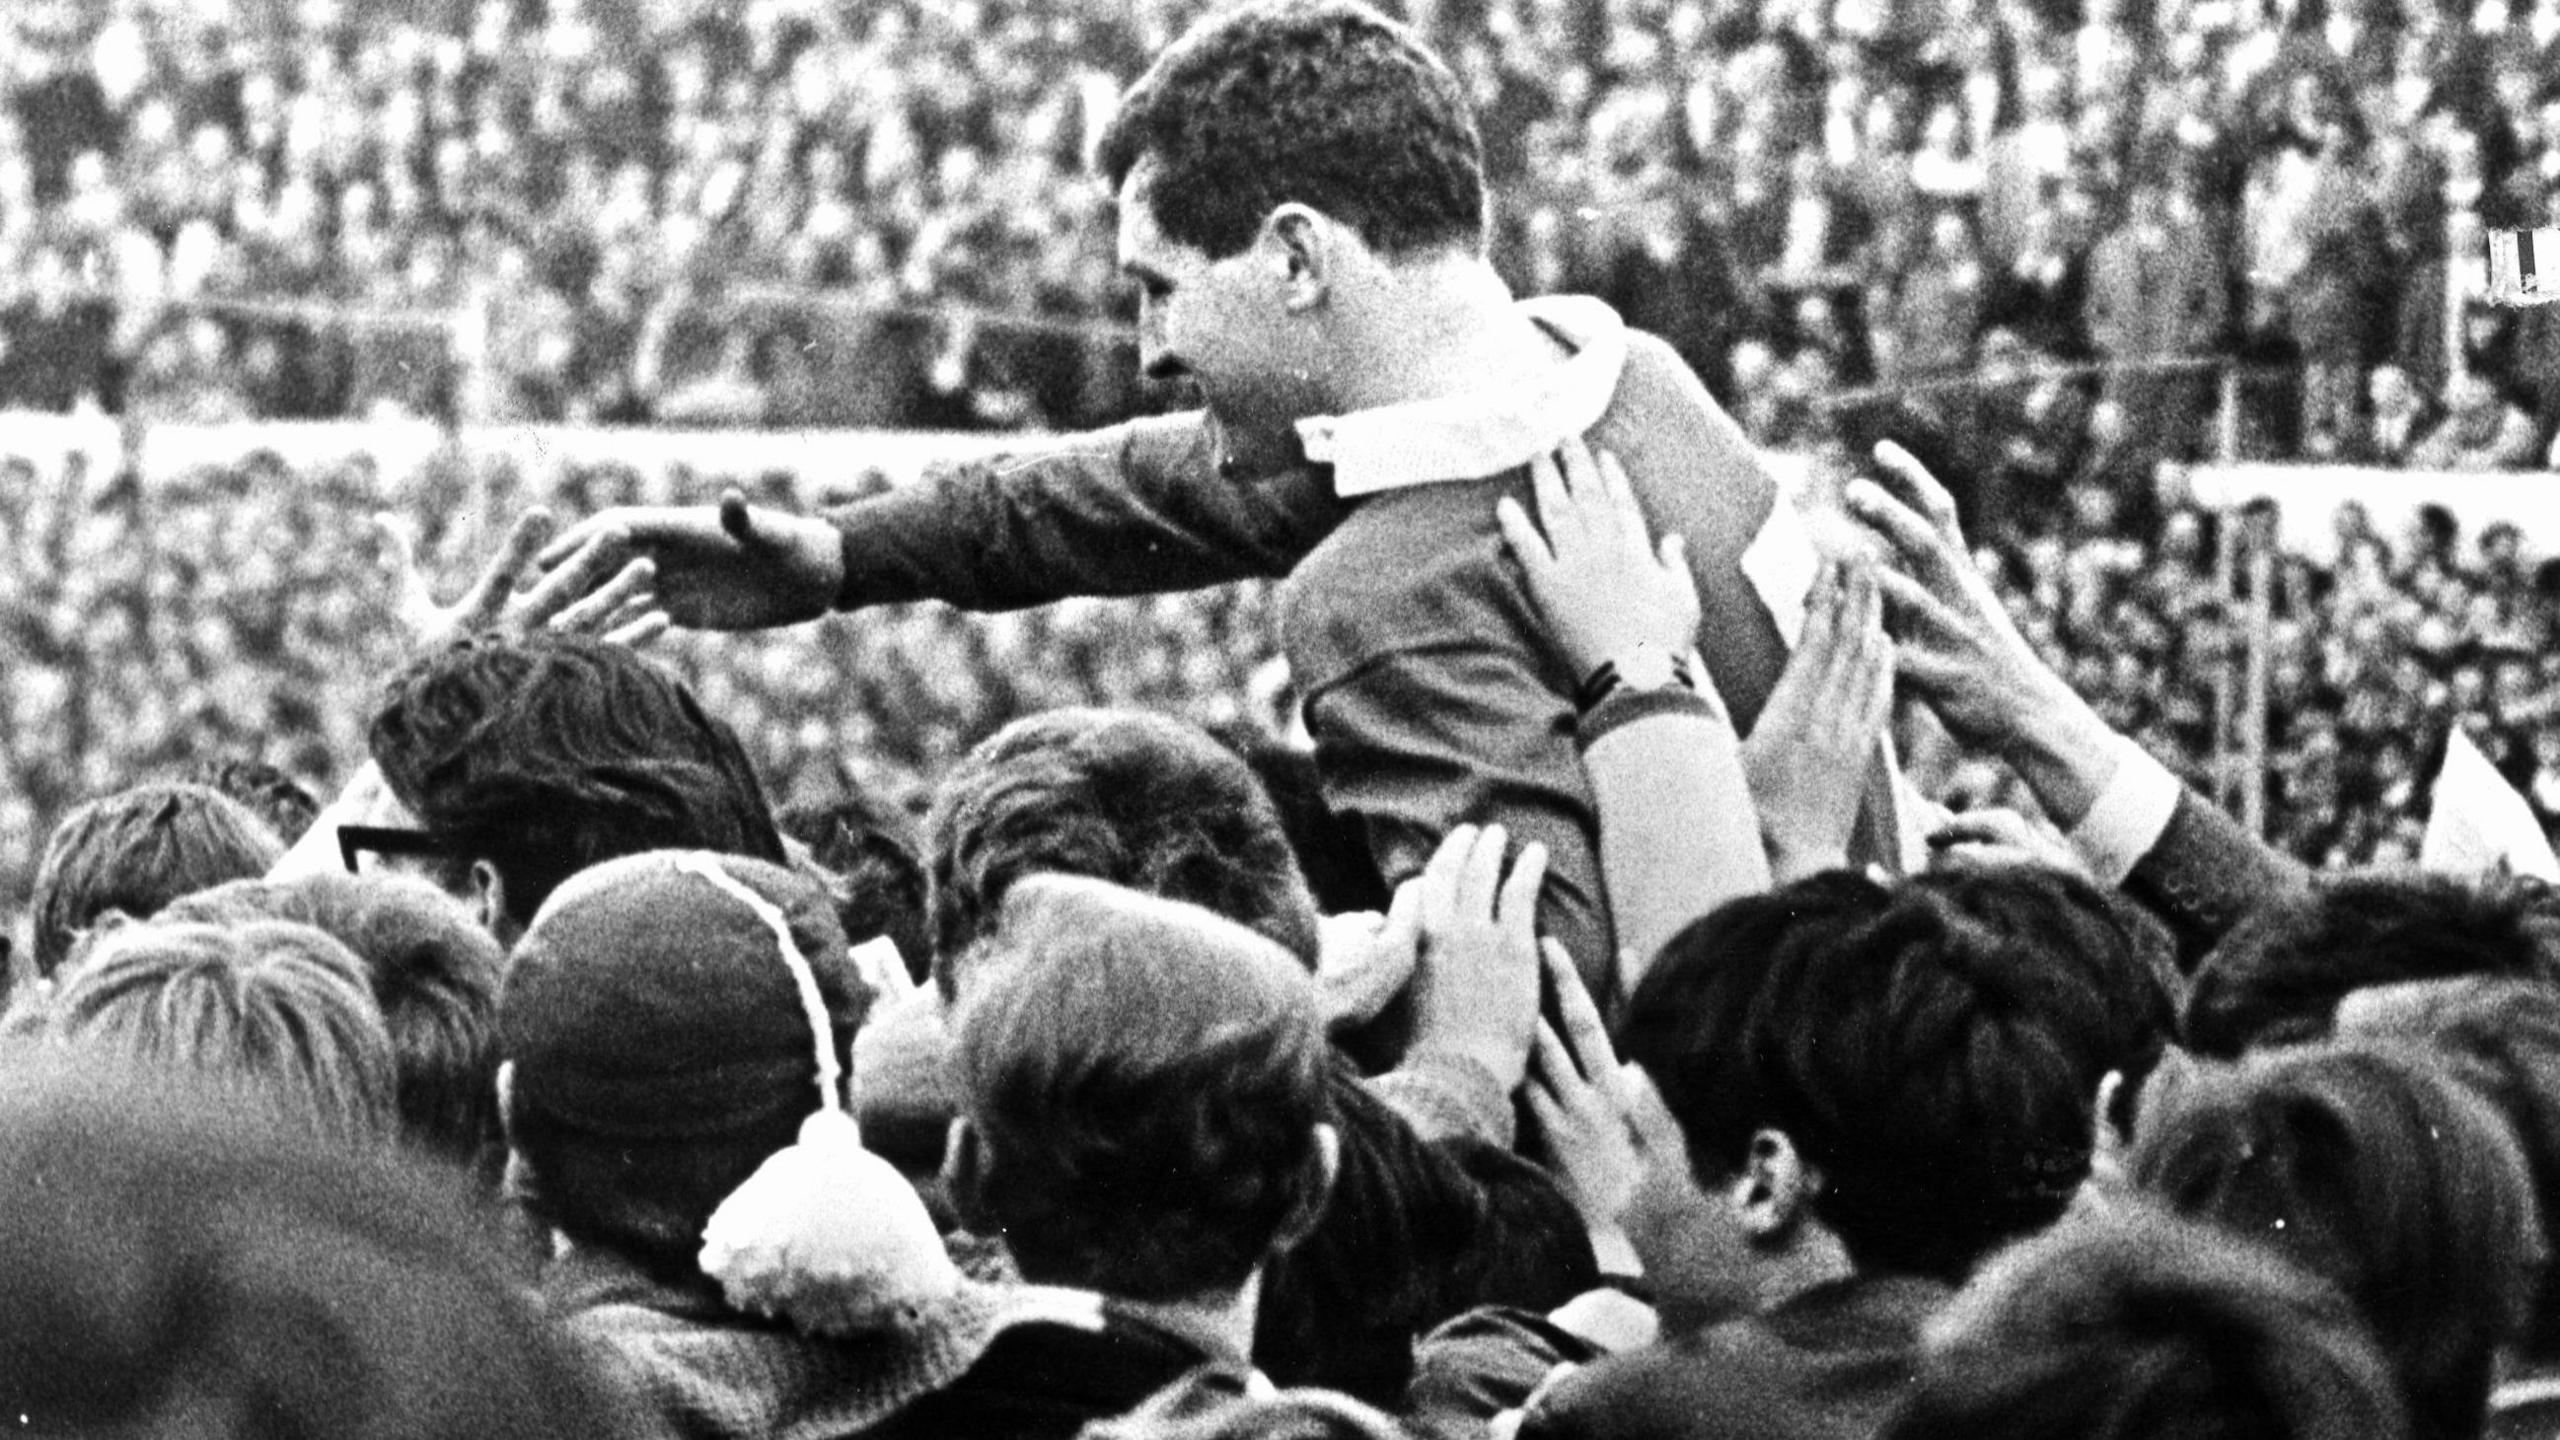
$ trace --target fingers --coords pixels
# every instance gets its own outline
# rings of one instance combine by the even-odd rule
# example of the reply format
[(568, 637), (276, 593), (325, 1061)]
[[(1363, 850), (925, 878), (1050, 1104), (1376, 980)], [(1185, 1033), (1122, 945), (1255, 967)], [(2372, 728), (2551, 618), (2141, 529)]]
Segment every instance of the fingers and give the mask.
[(454, 611), (458, 625), (463, 631), (477, 630), (497, 622), (508, 596), (516, 590), (526, 570), (550, 536), (554, 521), (550, 510), (537, 506), (519, 514), (497, 552)]
[(550, 541), (534, 558), (534, 567), (546, 571), (552, 569), (603, 537), (621, 534), (621, 528), (609, 513), (579, 521)]
[(1555, 562), (1555, 556), (1546, 539), (1532, 523), (1516, 500), (1506, 495), (1496, 502), (1496, 519), (1507, 547), (1527, 573), (1534, 589)]
[[(599, 534), (560, 566), (548, 572), (518, 600), (512, 620), (519, 629), (530, 630), (551, 626), (581, 599), (609, 587), (608, 580), (618, 583), (640, 567), (653, 565), (643, 558), (622, 564), (622, 552), (607, 535)], [(654, 569), (644, 571), (638, 585), (621, 593), (625, 595), (646, 589), (654, 577)]]
[(1568, 952), (1559, 942), (1549, 938), (1540, 945), (1550, 983), (1554, 986), (1570, 1057), (1579, 1075), (1604, 1085), (1615, 1078), (1617, 1061), (1603, 1021)]
[(1853, 480), (1843, 491), (1843, 502), (1857, 520), (1886, 543), (1905, 564), (1939, 584), (1952, 583), (1958, 572), (1953, 568), (1963, 563), (1963, 547), (1932, 526), (1924, 517), (1896, 499), (1871, 479)]
[(672, 618), (663, 610), (652, 607), (638, 618), (604, 631), (602, 638), (608, 642), (635, 648), (645, 647), (672, 629)]
[(1885, 440), (1875, 446), (1873, 456), (1878, 465), (1914, 503), (1920, 512), (1945, 541), (1961, 551), (1964, 547), (1955, 504), (1951, 495), (1920, 462), (1896, 442)]
[(1417, 892), (1417, 918), (1425, 932), (1444, 932), (1458, 913), (1459, 880), (1477, 843), (1478, 827), (1462, 824), (1451, 829), (1420, 875), (1411, 883)]
[(1533, 460), (1530, 468), (1533, 497), (1536, 503), (1538, 525), (1553, 550), (1560, 551), (1570, 548), (1570, 538), (1559, 533), (1574, 525), (1572, 502), (1557, 455), (1542, 454)]
[[(1533, 934), (1537, 904), (1548, 862), (1548, 852), (1543, 844), (1533, 841), (1523, 846), (1502, 886), (1496, 914), (1505, 925), (1525, 934)], [(1495, 857), (1499, 861), (1499, 846)]]
[[(560, 608), (541, 623), (552, 629), (581, 633), (600, 632), (637, 619), (651, 608), (649, 592), (655, 577), (654, 563), (645, 557), (628, 562), (607, 584)], [(583, 563), (552, 573), (537, 588), (536, 595), (549, 597), (564, 578), (578, 575), (585, 567)]]

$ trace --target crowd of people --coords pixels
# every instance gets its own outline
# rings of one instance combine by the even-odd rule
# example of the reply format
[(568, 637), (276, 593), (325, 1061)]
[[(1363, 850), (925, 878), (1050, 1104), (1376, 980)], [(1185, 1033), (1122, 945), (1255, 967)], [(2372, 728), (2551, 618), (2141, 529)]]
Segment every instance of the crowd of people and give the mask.
[[(411, 8), (353, 1), (266, 7), (123, 0), (103, 10), (16, 9), (0, 135), (1, 406), (106, 408), (182, 418), (364, 416), (1019, 429), (1101, 424), (1157, 403), (1129, 365), (1129, 300), (1113, 269), (1110, 207), (1083, 163), (1119, 89), (1201, 3), (709, 4), (510, 0)], [(1414, 6), (1479, 105), (1500, 214), (1491, 242), (1517, 292), (1598, 294), (1673, 345), (1765, 442), (1806, 443), (1837, 392), (1877, 387), (2024, 437), (1992, 458), (2053, 479), (2131, 438), (2136, 466), (2216, 446), (2212, 374), (2227, 362), (2247, 377), (2232, 428), (2252, 454), (2444, 468), (2545, 468), (2560, 422), (2560, 320), (2481, 303), (2482, 236), (2560, 218), (2560, 7), (2333, 1), (2255, 9), (2207, 0), (2075, 5), (1955, 0), (1740, 5), (1443, 0)]]
[[(2560, 1434), (2560, 896), (2547, 881), (2560, 765), (2560, 583), (2514, 528), (2340, 507), (2325, 544), (2287, 550), (2274, 501), (2211, 515), (2143, 475), (2189, 446), (2164, 420), (2332, 444), (2362, 416), (2371, 354), (2322, 351), (2294, 271), (2352, 268), (2292, 228), (2360, 160), (2366, 104), (2426, 123), (2485, 215), (2540, 198), (2522, 151), (2478, 163), (2553, 15), (2418, 19), (2381, 60), (2370, 14), (2078, 16), (1855, 7), (1734, 18), (1687, 6), (1437, 8), (1411, 26), (1359, 0), (1249, 0), (1200, 15), (756, 4), (692, 29), (611, 5), (459, 5), (403, 31), (356, 0), (316, 0), (185, 31), (231, 113), (194, 125), (153, 59), (172, 22), (148, 5), (42, 7), (25, 53), (44, 148), (86, 114), (119, 143), (18, 159), (139, 268), (238, 241), (327, 269), (312, 209), (430, 281), (518, 286), (448, 324), (486, 362), (574, 251), (604, 269), (601, 213), (679, 260), (615, 393), (651, 418), (753, 418), (774, 358), (739, 318), (755, 243), (798, 284), (851, 262), (830, 166), (882, 185), (910, 263), (955, 195), (1090, 167), (1134, 301), (1135, 364), (1106, 383), (1184, 381), (1197, 406), (930, 457), (914, 477), (705, 473), (473, 455), (465, 431), (412, 470), (252, 455), (171, 477), (69, 457), (0, 463), (0, 767), (0, 1411), (29, 1433), (788, 1440), (2194, 1440), (2547, 1440)], [(1733, 320), (1788, 295), (1790, 366), (1869, 325), (1829, 182), (1907, 97), (1950, 246), (2018, 222), (2022, 275), (2055, 281), (2065, 218), (2122, 211), (2138, 262), (2218, 183), (2241, 201), (2233, 292), (2138, 280), (2143, 318), (2245, 299), (2233, 331), (2299, 345), (2283, 404), (2217, 418), (2187, 371), (2113, 372), (2084, 392), (2091, 435), (1910, 390), (1828, 407), (1842, 468), (1786, 482), (1745, 336), (1691, 361), (1659, 275), (1609, 302), (1507, 280), (1543, 202), (1622, 220), (1685, 186), (1750, 200), (1772, 155), (1789, 185)], [(1036, 268), (1098, 258), (1022, 193), (996, 245)], [(2478, 68), (2479, 91), (2376, 98), (2355, 65)], [(344, 52), (263, 82), (239, 35), (339, 35)], [(478, 362), (447, 375), (467, 408), (560, 395)], [(1587, 127), (1599, 149), (1582, 206), (1537, 156)], [(2073, 342), (1981, 329), (2039, 390)], [(348, 358), (307, 335), (269, 339), (313, 375)], [(1065, 89), (1030, 54), (1112, 52)], [(109, 162), (169, 182), (129, 215)], [(2448, 328), (2450, 385), (2498, 381)], [(712, 369), (658, 384), (689, 327)], [(2078, 311), (2050, 293), (2018, 313), (2067, 330)], [(442, 243), (419, 185), (470, 218)], [(573, 212), (510, 203), (592, 182)], [(2229, 813), (2265, 785), (2268, 834)]]
[[(383, 475), (363, 458), (299, 471), (259, 454), (162, 485), (123, 484), (74, 460), (45, 467), (21, 457), (0, 466), (0, 528), (20, 558), (0, 572), (0, 653), (12, 678), (12, 721), (0, 741), (0, 904), (22, 901), (40, 839), (71, 806), (114, 781), (216, 756), (271, 765), (324, 791), (362, 749), (358, 720), (386, 663), (382, 624), (409, 583), (378, 519), (387, 511), (420, 536), (416, 561), (448, 587), (492, 541), (488, 520), (538, 505), (571, 515), (642, 493), (703, 502), (739, 481), (788, 504), (821, 487), (809, 477), (571, 471), (549, 477), (447, 456), (412, 475)], [(2508, 526), (2468, 536), (2442, 511), (2376, 520), (2350, 511), (2329, 553), (2279, 553), (2268, 650), (2266, 775), (2269, 840), (2310, 864), (2340, 866), (2413, 859), (2445, 734), (2466, 730), (2560, 835), (2560, 594), (2543, 555)], [(914, 806), (958, 755), (1014, 718), (1063, 705), (1135, 706), (1278, 735), (1289, 732), (1291, 695), (1270, 587), (1253, 584), (1185, 594), (1060, 604), (979, 617), (931, 603), (877, 611), (817, 628), (728, 637), (671, 635), (658, 648), (735, 726), (780, 795), (820, 803), (850, 780)], [(2250, 610), (2219, 589), (2215, 514), (2185, 506), (2137, 514), (2101, 485), (2081, 483), (2045, 527), (1979, 536), (1979, 560), (2035, 647), (2120, 728), (2205, 793), (2235, 798), (2247, 781), (2244, 700)], [(1904, 739), (1933, 796), (2014, 801), (2015, 779), (1941, 754), (1915, 719)]]

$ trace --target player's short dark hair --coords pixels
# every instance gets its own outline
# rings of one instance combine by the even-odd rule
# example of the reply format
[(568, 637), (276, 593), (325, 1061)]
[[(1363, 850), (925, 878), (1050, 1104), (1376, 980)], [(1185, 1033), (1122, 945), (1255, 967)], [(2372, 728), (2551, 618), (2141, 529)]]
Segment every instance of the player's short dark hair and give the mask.
[(1130, 90), (1101, 138), (1099, 166), (1115, 189), (1146, 159), (1157, 167), (1142, 198), (1167, 236), (1219, 259), (1244, 250), (1275, 207), (1299, 202), (1348, 225), (1375, 249), (1393, 255), (1482, 243), (1486, 210), (1481, 137), (1461, 82), (1411, 29), (1357, 0), (1250, 0), (1202, 20), (1165, 51)]
[(2094, 1094), (2109, 1071), (2139, 1077), (2157, 1060), (2170, 1026), (2167, 943), (2155, 924), (2088, 882), (2056, 871), (2021, 870), (1919, 876), (1888, 886), (1844, 869), (1726, 903), (1673, 938), (1637, 987), (1624, 1022), (1621, 1052), (1645, 1067), (1680, 1126), (1701, 1180), (1714, 1183), (1744, 1167), (1757, 1131), (1780, 1131), (1825, 1179), (1811, 1204), (1860, 1269), (1960, 1279), (1985, 1252), (2056, 1220), (2089, 1170)]

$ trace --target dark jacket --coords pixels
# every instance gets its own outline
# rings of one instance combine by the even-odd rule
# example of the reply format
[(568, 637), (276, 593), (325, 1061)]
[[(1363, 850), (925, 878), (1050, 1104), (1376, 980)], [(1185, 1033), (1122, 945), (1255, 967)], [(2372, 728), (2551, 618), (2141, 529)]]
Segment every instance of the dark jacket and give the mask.
[(1518, 1432), (1520, 1440), (1560, 1440), (1567, 1436), (1633, 1440), (1865, 1440), (1876, 1432), (1913, 1382), (1921, 1327), (1952, 1293), (1943, 1283), (1908, 1277), (1849, 1278), (1817, 1287), (1767, 1312), (1706, 1328), (1692, 1335), (1598, 1361), (1550, 1386), (1527, 1410)]

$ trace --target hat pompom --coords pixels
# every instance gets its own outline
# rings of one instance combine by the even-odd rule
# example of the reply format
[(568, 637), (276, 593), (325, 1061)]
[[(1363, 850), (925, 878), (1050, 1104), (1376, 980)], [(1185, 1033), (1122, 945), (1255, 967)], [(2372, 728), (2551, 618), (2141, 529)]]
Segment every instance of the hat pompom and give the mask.
[(917, 1324), (957, 1293), (961, 1280), (917, 1194), (892, 1165), (863, 1147), (857, 1125), (848, 1113), (830, 1107), (804, 1120), (796, 1143), (772, 1155), (716, 1209), (706, 1226), (699, 1265), (736, 1309), (783, 1319), (805, 1333), (844, 1336)]

